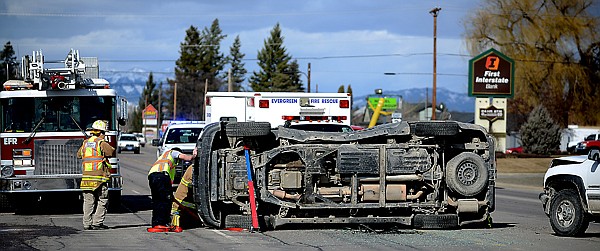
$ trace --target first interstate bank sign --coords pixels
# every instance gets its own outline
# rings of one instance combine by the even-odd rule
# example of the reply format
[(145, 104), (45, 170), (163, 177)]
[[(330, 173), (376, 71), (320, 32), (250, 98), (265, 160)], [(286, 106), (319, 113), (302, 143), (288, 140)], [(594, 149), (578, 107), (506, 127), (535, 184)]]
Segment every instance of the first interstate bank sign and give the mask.
[(469, 96), (482, 97), (491, 97), (512, 98), (514, 95), (514, 61), (501, 53), (493, 49), (491, 49), (475, 57), (469, 61)]

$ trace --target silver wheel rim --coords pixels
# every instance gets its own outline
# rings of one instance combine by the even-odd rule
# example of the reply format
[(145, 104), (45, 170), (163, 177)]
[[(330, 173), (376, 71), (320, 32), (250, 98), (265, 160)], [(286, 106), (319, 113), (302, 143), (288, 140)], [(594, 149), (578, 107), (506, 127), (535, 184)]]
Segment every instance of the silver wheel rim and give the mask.
[(574, 220), (575, 216), (575, 209), (574, 204), (567, 200), (563, 200), (558, 206), (556, 214), (557, 221), (559, 225), (563, 227), (567, 227), (571, 226)]
[(478, 176), (478, 172), (477, 167), (474, 163), (468, 162), (466, 162), (459, 166), (457, 174), (460, 182), (465, 185), (473, 185), (476, 181)]

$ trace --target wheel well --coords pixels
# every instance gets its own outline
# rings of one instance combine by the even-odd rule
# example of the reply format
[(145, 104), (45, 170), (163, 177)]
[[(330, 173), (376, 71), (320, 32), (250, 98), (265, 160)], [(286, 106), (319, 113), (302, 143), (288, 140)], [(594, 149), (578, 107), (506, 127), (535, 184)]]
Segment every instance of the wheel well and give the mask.
[(587, 211), (588, 205), (587, 207), (587, 202), (585, 198), (585, 191), (582, 179), (580, 177), (572, 175), (558, 175), (547, 178), (549, 179), (546, 182), (545, 187), (554, 189), (557, 192), (561, 190), (567, 189), (571, 189), (576, 191), (579, 196), (585, 211)]

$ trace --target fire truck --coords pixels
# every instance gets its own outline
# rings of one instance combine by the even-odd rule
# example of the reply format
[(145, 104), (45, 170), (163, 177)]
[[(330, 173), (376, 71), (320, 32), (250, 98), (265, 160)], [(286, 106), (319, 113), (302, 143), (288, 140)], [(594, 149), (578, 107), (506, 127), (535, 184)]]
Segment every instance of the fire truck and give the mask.
[[(85, 129), (91, 127), (93, 122), (100, 119), (108, 121), (109, 129), (106, 133), (106, 138), (110, 145), (116, 148), (117, 144), (118, 129), (120, 125), (125, 125), (127, 118), (127, 100), (119, 97), (107, 80), (99, 78), (98, 61), (96, 57), (80, 57), (78, 50), (71, 49), (65, 60), (45, 61), (41, 50), (23, 57), (21, 65), (21, 80), (9, 80), (4, 83), (0, 95), (1, 128), (0, 135), (0, 162), (1, 166), (0, 187), (0, 208), (18, 208), (27, 204), (25, 198), (35, 198), (47, 193), (71, 192), (75, 193), (82, 192), (79, 186), (82, 175), (81, 161), (76, 154), (84, 139), (90, 136)], [(109, 204), (119, 205), (122, 186), (122, 178), (117, 156), (109, 159), (111, 166), (111, 179), (109, 183)]]

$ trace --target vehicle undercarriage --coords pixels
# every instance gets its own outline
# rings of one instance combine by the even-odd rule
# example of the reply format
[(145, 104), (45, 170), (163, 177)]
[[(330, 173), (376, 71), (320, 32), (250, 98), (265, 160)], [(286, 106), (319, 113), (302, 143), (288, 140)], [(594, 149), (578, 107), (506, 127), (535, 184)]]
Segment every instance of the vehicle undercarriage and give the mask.
[(494, 139), (480, 126), (451, 121), (433, 121), (429, 122), (406, 122), (381, 125), (364, 130), (351, 132), (311, 132), (281, 127), (271, 130), (269, 124), (260, 122), (214, 123), (207, 126), (197, 144), (199, 153), (194, 166), (194, 199), (198, 205), (198, 211), (205, 225), (217, 228), (240, 227), (249, 226), (251, 212), (245, 149), (248, 149), (261, 228), (274, 228), (288, 224), (356, 223), (361, 224), (389, 223), (424, 228), (451, 228), (474, 222), (484, 222), (494, 210), (494, 195), (496, 170), (494, 154)]

